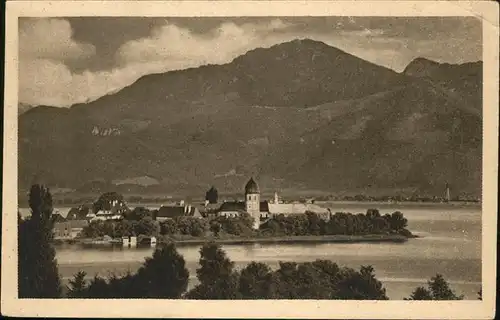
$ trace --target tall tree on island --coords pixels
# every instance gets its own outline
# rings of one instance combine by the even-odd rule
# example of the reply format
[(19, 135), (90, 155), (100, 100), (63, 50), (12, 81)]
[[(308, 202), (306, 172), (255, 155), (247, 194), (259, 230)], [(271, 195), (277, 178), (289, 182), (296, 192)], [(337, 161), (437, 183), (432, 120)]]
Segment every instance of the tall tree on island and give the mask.
[(52, 244), (53, 236), (52, 230), (53, 226), (53, 221), (51, 217), (53, 209), (52, 204), (52, 197), (48, 188), (42, 185), (35, 184), (31, 187), (29, 197), (29, 203), (31, 210), (31, 217), (20, 222), (18, 226), (18, 240), (19, 250), (18, 254), (19, 260), (18, 262), (19, 274), (18, 280), (19, 284), (18, 292), (19, 298), (56, 298), (61, 296), (61, 287), (57, 263), (55, 256), (55, 250)]
[(206, 195), (205, 200), (206, 200), (211, 204), (216, 204), (218, 201), (218, 191), (213, 185), (206, 193)]

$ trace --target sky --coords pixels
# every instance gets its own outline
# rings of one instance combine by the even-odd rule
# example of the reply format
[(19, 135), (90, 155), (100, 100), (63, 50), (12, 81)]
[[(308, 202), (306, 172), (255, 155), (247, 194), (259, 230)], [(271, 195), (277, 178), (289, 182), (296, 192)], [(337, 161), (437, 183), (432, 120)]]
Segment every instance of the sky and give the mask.
[(460, 63), (482, 60), (482, 38), (481, 21), (473, 17), (226, 17), (153, 18), (133, 17), (59, 17), (55, 18), (19, 18), (19, 102), (28, 105), (47, 105), (66, 108), (72, 104), (91, 101), (129, 85), (143, 75), (200, 66), (208, 63), (217, 64), (227, 63), (236, 57), (254, 48), (265, 47), (299, 38), (308, 38), (321, 41), (376, 64), (401, 72), (412, 59), (422, 56), (439, 62)]

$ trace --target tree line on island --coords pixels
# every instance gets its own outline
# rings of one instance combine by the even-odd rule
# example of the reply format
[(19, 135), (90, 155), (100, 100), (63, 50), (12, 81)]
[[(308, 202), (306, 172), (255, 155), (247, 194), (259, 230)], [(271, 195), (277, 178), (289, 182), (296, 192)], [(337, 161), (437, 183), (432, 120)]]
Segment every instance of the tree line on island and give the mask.
[[(96, 275), (88, 281), (84, 271), (77, 272), (64, 291), (60, 280), (53, 242), (52, 198), (48, 189), (40, 185), (33, 185), (30, 191), (29, 202), (32, 213), (28, 219), (18, 219), (19, 270), (18, 277), (19, 287), (18, 292), (19, 298), (157, 298), (184, 299), (331, 299), (354, 300), (388, 300), (385, 289), (380, 281), (376, 279), (374, 269), (370, 266), (361, 266), (359, 270), (339, 266), (330, 260), (318, 260), (311, 262), (279, 262), (279, 269), (273, 270), (267, 265), (259, 262), (251, 262), (239, 271), (220, 246), (212, 242), (205, 243), (200, 250), (199, 266), (196, 275), (199, 283), (188, 291), (189, 274), (184, 257), (178, 252), (174, 243), (169, 242), (156, 249), (151, 257), (146, 258), (142, 266), (134, 273), (130, 272), (122, 276), (115, 275), (105, 278)], [(413, 300), (461, 300), (463, 296), (456, 295), (442, 276), (438, 274), (428, 282), (428, 288), (417, 287), (408, 299)]]
[[(164, 221), (156, 221), (157, 210), (150, 210), (144, 207), (127, 208), (121, 195), (113, 193), (105, 193), (91, 206), (70, 209), (68, 217), (73, 219), (84, 218), (89, 211), (110, 210), (109, 204), (114, 200), (118, 200), (122, 209), (123, 220), (92, 221), (84, 228), (80, 236), (84, 238), (97, 238), (105, 236), (116, 238), (132, 236), (145, 237), (156, 236), (161, 243), (171, 240), (214, 237), (221, 239), (225, 238), (246, 237), (310, 236), (339, 235), (383, 235), (394, 234), (411, 237), (411, 232), (406, 229), (408, 221), (401, 212), (397, 211), (390, 214), (381, 215), (377, 209), (369, 209), (365, 214), (361, 213), (355, 214), (343, 212), (337, 212), (326, 219), (313, 212), (295, 215), (277, 215), (262, 223), (258, 231), (252, 228), (253, 218), (247, 213), (243, 212), (237, 217), (220, 216), (208, 218), (200, 218), (188, 216), (173, 217)], [(207, 201), (213, 201), (217, 191), (210, 189), (207, 193)]]

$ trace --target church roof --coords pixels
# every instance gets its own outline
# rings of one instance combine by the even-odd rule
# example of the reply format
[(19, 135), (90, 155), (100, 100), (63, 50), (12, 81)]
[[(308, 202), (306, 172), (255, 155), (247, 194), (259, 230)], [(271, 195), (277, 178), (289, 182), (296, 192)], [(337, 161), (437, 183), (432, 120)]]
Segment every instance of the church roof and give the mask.
[[(221, 206), (219, 210), (219, 212), (227, 212), (244, 211), (246, 210), (245, 203), (246, 202), (237, 201), (235, 202), (224, 202)], [(269, 210), (268, 202), (266, 201), (261, 201), (259, 205), (260, 212), (268, 212)]]
[(250, 178), (250, 179), (247, 183), (245, 187), (245, 194), (251, 194), (260, 193), (260, 190), (257, 183), (255, 182), (253, 178)]
[(230, 201), (232, 202), (224, 202), (220, 207), (219, 211), (222, 212), (228, 212), (241, 211), (245, 211), (245, 203), (240, 201), (236, 202)]

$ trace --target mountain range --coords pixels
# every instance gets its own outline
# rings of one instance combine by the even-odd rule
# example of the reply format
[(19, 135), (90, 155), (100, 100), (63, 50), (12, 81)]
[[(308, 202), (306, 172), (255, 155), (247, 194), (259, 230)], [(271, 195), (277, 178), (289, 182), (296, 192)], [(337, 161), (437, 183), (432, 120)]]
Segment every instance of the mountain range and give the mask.
[(139, 192), (191, 193), (205, 191), (211, 184), (226, 192), (239, 192), (249, 176), (257, 177), (263, 190), (288, 190), (296, 192), (343, 193), (347, 192), (424, 194), (441, 196), (447, 183), (457, 193), (477, 196), (481, 194), (482, 118), (482, 61), (452, 66), (417, 57), (401, 73), (376, 65), (318, 41), (304, 39), (252, 50), (223, 65), (208, 65), (190, 69), (147, 75), (119, 91), (91, 102), (64, 108), (41, 106), (26, 109), (19, 117), (19, 180), (21, 188), (27, 188), (36, 178), (53, 187), (85, 191), (124, 187)]

